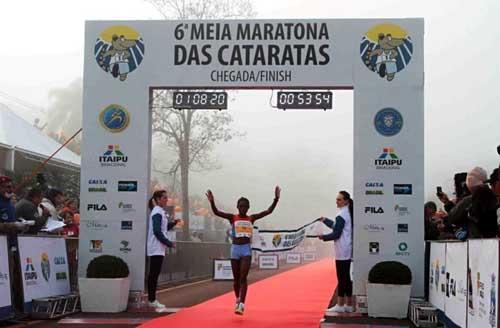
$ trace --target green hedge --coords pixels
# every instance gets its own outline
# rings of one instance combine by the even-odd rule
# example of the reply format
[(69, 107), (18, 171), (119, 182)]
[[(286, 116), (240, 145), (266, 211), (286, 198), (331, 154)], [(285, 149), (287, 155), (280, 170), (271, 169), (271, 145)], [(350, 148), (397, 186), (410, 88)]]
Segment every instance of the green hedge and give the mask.
[(380, 262), (371, 268), (368, 279), (369, 283), (382, 284), (407, 285), (410, 285), (412, 281), (412, 275), (410, 269), (405, 265), (399, 262), (395, 261), (387, 261), (383, 262)]
[(87, 268), (87, 278), (125, 278), (129, 276), (129, 269), (127, 263), (120, 258), (115, 256), (107, 255), (103, 255), (95, 258), (90, 262)]

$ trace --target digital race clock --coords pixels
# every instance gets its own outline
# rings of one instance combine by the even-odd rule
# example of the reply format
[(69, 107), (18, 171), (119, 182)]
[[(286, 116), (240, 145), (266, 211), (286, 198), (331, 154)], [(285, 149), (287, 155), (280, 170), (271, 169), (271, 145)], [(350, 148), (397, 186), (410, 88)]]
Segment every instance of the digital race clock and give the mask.
[(305, 91), (301, 92), (293, 91), (285, 91), (281, 92), (278, 92), (277, 104), (277, 108), (282, 109), (332, 109), (333, 97), (332, 92), (321, 92)]
[(227, 109), (227, 92), (213, 92), (194, 91), (190, 92), (173, 92), (173, 109), (217, 109), (221, 110), (223, 109)]

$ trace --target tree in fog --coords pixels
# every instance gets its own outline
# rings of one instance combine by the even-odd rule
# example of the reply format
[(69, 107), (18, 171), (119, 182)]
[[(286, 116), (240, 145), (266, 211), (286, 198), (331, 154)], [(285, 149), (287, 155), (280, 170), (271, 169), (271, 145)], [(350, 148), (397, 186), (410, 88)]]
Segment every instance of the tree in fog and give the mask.
[[(185, 221), (184, 236), (188, 238), (189, 226), (189, 171), (208, 170), (216, 168), (216, 161), (212, 155), (215, 145), (222, 142), (226, 142), (238, 134), (229, 127), (233, 119), (229, 113), (188, 110), (180, 111), (172, 109), (172, 92), (167, 90), (155, 90), (152, 101), (153, 115), (153, 133), (159, 135), (163, 138), (163, 144), (174, 152), (176, 158), (170, 162), (171, 166), (165, 171), (175, 176), (180, 171), (182, 198), (182, 214)], [(247, 0), (145, 0), (154, 6), (165, 19), (197, 20), (212, 19), (232, 19), (253, 17), (255, 13), (251, 1)]]

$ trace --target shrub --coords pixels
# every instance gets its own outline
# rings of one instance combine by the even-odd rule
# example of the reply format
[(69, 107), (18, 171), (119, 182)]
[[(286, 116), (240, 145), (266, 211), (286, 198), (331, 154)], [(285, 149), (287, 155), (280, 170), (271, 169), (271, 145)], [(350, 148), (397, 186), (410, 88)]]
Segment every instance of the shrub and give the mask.
[(127, 263), (120, 258), (115, 256), (107, 255), (103, 255), (95, 258), (88, 264), (87, 271), (87, 278), (125, 278), (129, 276), (129, 269)]
[(383, 262), (380, 262), (371, 268), (368, 279), (369, 283), (380, 284), (406, 285), (410, 285), (412, 281), (412, 275), (410, 269), (405, 265), (399, 262), (395, 261), (387, 261)]

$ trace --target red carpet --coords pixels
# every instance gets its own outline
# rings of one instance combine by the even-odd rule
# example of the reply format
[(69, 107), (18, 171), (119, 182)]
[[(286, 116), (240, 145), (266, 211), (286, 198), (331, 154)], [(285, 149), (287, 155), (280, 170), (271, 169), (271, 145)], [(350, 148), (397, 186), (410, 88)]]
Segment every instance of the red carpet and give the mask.
[(248, 290), (244, 316), (233, 314), (235, 298), (232, 292), (189, 308), (184, 309), (177, 313), (147, 322), (139, 327), (148, 328), (173, 327), (177, 328), (184, 327), (215, 327), (219, 328), (234, 327), (250, 327), (269, 328), (284, 327), (290, 328), (307, 327), (319, 327), (319, 323), (334, 291), (336, 280), (334, 261), (330, 259), (326, 259), (294, 269), (250, 285)]

